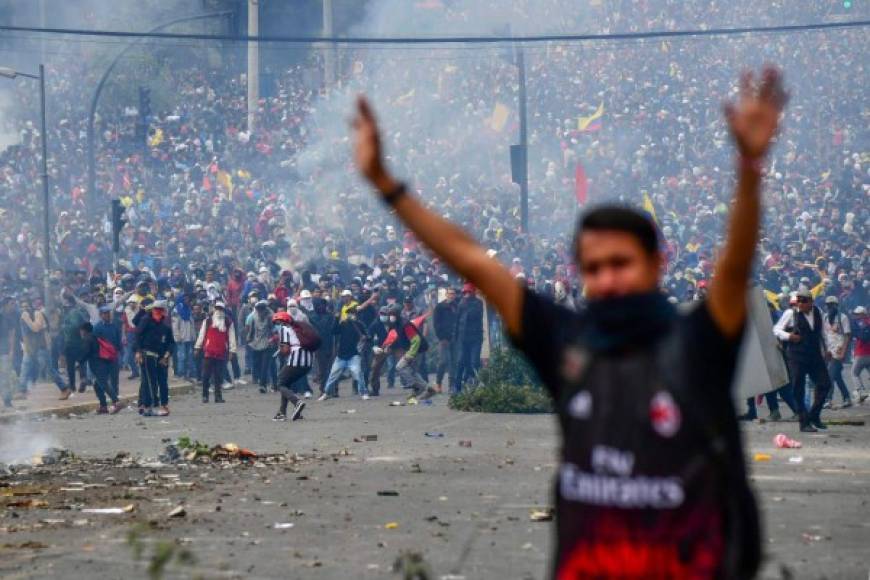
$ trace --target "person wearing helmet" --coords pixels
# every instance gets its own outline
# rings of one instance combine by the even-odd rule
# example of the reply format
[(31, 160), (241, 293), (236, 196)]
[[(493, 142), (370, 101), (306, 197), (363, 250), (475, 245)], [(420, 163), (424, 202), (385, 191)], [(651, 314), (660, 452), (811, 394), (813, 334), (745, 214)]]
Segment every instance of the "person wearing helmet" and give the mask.
[(858, 386), (856, 392), (856, 396), (859, 403), (863, 403), (868, 397), (868, 392), (864, 385), (862, 374), (866, 369), (870, 373), (870, 315), (864, 306), (858, 306), (853, 311), (853, 322), (855, 342), (854, 351), (854, 361), (852, 369), (852, 373)]
[[(853, 406), (849, 390), (843, 378), (842, 373), (852, 336), (849, 317), (839, 311), (839, 299), (835, 296), (831, 295), (825, 298), (826, 313), (823, 317), (823, 324), (824, 340), (828, 365), (828, 372), (833, 383), (839, 390), (843, 400), (842, 408), (847, 408)], [(828, 395), (828, 404), (830, 404), (833, 390)]]

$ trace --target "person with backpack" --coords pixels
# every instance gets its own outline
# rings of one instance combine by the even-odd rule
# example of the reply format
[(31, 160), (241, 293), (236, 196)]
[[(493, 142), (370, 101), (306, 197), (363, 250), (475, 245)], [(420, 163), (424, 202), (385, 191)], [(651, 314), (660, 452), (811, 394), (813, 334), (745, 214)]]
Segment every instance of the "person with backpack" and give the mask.
[(273, 421), (287, 421), (287, 413), (288, 403), (293, 403), (293, 411), (290, 418), (294, 421), (302, 418), (302, 412), (306, 405), (293, 390), (293, 386), (310, 372), (314, 359), (314, 352), (318, 350), (321, 340), (315, 329), (308, 322), (295, 320), (286, 312), (279, 312), (272, 316), (279, 345), (277, 356), (280, 360), (281, 366), (278, 376), (278, 390), (281, 395), (281, 401), (278, 413), (273, 417)]
[(209, 403), (209, 390), (212, 383), (214, 388), (214, 403), (224, 403), (222, 392), (223, 379), (228, 359), (236, 353), (237, 346), (234, 326), (231, 317), (227, 315), (225, 304), (218, 300), (214, 305), (213, 313), (202, 325), (194, 348), (197, 358), (201, 352), (203, 357), (202, 376), (202, 403)]
[(396, 361), (396, 371), (403, 388), (412, 389), (411, 397), (426, 399), (430, 398), (436, 394), (435, 389), (429, 386), (426, 381), (419, 373), (417, 369), (418, 355), (428, 351), (428, 344), (419, 327), (414, 321), (402, 319), (401, 308), (398, 304), (393, 304), (388, 311), (388, 327), (390, 331), (383, 345), (383, 350)]
[(862, 373), (864, 370), (870, 371), (870, 315), (864, 306), (859, 306), (854, 309), (853, 314), (854, 315), (853, 326), (855, 330), (855, 343), (853, 355), (854, 359), (852, 369), (852, 373), (857, 383), (856, 395), (859, 403), (863, 403), (869, 396), (863, 382)]
[(554, 400), (563, 438), (556, 484), (556, 539), (551, 571), (554, 578), (752, 578), (762, 562), (758, 511), (749, 486), (731, 389), (748, 312), (746, 292), (761, 221), (761, 191), (763, 166), (787, 98), (778, 70), (767, 67), (758, 83), (750, 72), (742, 76), (737, 104), (726, 104), (726, 119), (737, 148), (737, 182), (727, 235), (705, 297), (688, 314), (677, 311), (660, 290), (665, 259), (654, 222), (646, 213), (623, 206), (605, 205), (586, 210), (579, 219), (571, 249), (585, 287), (586, 306), (581, 313), (568, 310), (518, 284), (509, 270), (488, 254), (469, 234), (429, 208), (387, 170), (375, 115), (363, 97), (358, 100), (355, 127), (355, 161), (361, 173), (417, 239), (458, 274), (477, 286), (499, 313), (514, 344), (526, 355)]
[(108, 384), (106, 389), (113, 401), (117, 401), (119, 394), (120, 361), (123, 351), (123, 345), (121, 321), (116, 319), (111, 306), (105, 305), (99, 308), (100, 321), (94, 327), (94, 334), (101, 347), (104, 354), (101, 358), (111, 363), (108, 372)]
[(336, 357), (326, 381), (323, 394), (317, 400), (323, 401), (337, 396), (337, 384), (345, 370), (349, 370), (358, 387), (362, 400), (369, 400), (370, 396), (367, 388), (366, 378), (362, 371), (362, 364), (359, 344), (365, 344), (368, 337), (367, 330), (356, 318), (357, 306), (351, 305), (345, 309), (344, 318), (339, 320), (333, 331), (338, 338), (337, 342)]
[[(83, 348), (81, 361), (87, 362), (95, 378), (94, 390), (99, 402), (99, 407), (96, 414), (116, 414), (122, 409), (118, 397), (118, 392), (112, 388), (110, 376), (113, 368), (117, 363), (119, 349), (107, 339), (96, 335), (93, 325), (89, 322), (84, 322), (80, 328), (80, 332)], [(108, 407), (107, 394), (111, 400), (111, 407)]]
[[(844, 313), (839, 312), (839, 299), (832, 295), (825, 298), (826, 313), (823, 317), (823, 329), (828, 371), (832, 383), (838, 387), (843, 400), (842, 408), (852, 407), (852, 402), (849, 390), (842, 376), (843, 368), (851, 340), (851, 329), (849, 319)], [(828, 394), (829, 402), (832, 394)]]

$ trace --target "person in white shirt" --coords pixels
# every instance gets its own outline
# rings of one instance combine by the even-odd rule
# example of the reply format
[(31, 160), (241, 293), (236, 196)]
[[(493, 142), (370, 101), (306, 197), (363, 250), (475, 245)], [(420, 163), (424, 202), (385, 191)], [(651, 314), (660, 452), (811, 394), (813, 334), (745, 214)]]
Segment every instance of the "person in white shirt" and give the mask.
[(851, 331), (849, 317), (839, 311), (839, 299), (835, 296), (828, 296), (825, 301), (827, 313), (823, 318), (823, 326), (825, 343), (827, 351), (828, 369), (831, 380), (840, 391), (843, 401), (843, 408), (852, 407), (852, 402), (848, 388), (842, 376), (843, 366), (851, 338)]
[[(774, 327), (774, 333), (785, 345), (786, 360), (797, 406), (800, 423), (800, 430), (804, 432), (814, 432), (827, 428), (820, 416), (823, 405), (832, 387), (825, 360), (822, 316), (820, 310), (813, 305), (811, 292), (800, 289), (797, 294), (797, 307), (786, 310)], [(805, 384), (808, 375), (816, 386), (812, 408), (807, 412), (805, 401)]]

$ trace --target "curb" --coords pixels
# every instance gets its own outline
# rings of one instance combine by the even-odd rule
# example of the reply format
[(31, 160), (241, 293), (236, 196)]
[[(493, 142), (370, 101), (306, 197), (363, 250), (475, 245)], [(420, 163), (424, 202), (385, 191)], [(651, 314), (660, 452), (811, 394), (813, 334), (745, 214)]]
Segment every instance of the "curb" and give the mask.
[[(99, 403), (94, 396), (94, 399), (89, 401), (60, 407), (47, 408), (4, 415), (0, 415), (0, 425), (21, 421), (31, 420), (37, 418), (54, 416), (60, 418), (64, 418), (76, 414), (92, 412), (98, 410)], [(183, 383), (181, 384), (169, 385), (169, 397), (188, 394), (194, 391), (199, 386), (195, 383)], [(138, 395), (128, 395), (119, 397), (119, 402), (125, 405), (137, 402)]]

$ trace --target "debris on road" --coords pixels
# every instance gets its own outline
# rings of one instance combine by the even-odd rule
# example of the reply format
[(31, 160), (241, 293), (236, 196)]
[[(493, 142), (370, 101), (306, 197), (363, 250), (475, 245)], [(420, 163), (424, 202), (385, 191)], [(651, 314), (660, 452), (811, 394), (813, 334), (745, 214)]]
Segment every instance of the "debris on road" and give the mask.
[(378, 435), (362, 435), (358, 437), (354, 437), (353, 442), (359, 443), (362, 442), (374, 442), (378, 441)]
[(444, 433), (440, 432), (426, 432), (423, 434), (427, 437), (432, 438), (442, 438), (445, 436)]
[(12, 502), (6, 505), (6, 507), (13, 508), (33, 509), (36, 508), (44, 508), (49, 506), (48, 502), (44, 500), (32, 499), (21, 500)]
[(104, 515), (118, 515), (128, 513), (132, 513), (135, 509), (134, 504), (129, 504), (123, 507), (99, 508), (85, 508), (81, 510), (84, 513)]
[(180, 518), (186, 516), (186, 510), (184, 506), (179, 505), (170, 511), (167, 515), (167, 517), (172, 518)]
[(781, 449), (786, 448), (802, 448), (802, 443), (793, 439), (792, 439), (783, 433), (779, 433), (774, 437), (773, 442), (776, 447)]
[(400, 553), (393, 565), (392, 569), (394, 573), (400, 574), (403, 580), (434, 580), (430, 567), (425, 561), (421, 553), (408, 551)]
[(461, 447), (470, 448), (472, 447), (472, 442), (469, 440), (460, 440), (459, 442), (459, 446)]
[(398, 529), (399, 525), (397, 522), (388, 522), (385, 526), (384, 525), (385, 529), (391, 530)]
[(534, 522), (548, 522), (553, 520), (555, 511), (553, 508), (549, 507), (547, 508), (537, 509), (530, 511), (529, 519)]
[(773, 457), (769, 454), (763, 453), (755, 453), (754, 456), (754, 461), (757, 462), (766, 462), (770, 461)]
[(793, 456), (788, 459), (789, 463), (795, 464), (799, 464), (803, 462), (803, 457), (801, 456)]
[(67, 450), (62, 448), (52, 447), (47, 449), (42, 453), (33, 457), (31, 462), (34, 466), (45, 465), (52, 465), (72, 456), (72, 454)]
[(377, 493), (378, 496), (391, 497), (395, 497), (399, 496), (399, 492), (394, 490), (379, 490)]
[(285, 522), (287, 523), (276, 523), (273, 525), (273, 529), (280, 530), (290, 529), (294, 527), (296, 525), (293, 523)]
[(826, 419), (826, 423), (830, 425), (843, 426), (865, 426), (865, 420), (839, 419)]

